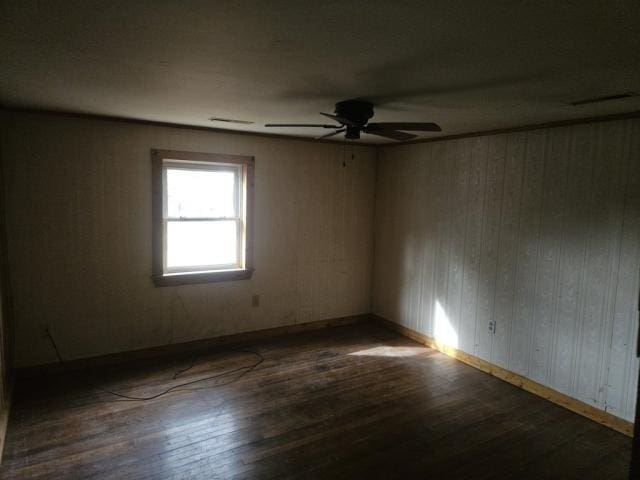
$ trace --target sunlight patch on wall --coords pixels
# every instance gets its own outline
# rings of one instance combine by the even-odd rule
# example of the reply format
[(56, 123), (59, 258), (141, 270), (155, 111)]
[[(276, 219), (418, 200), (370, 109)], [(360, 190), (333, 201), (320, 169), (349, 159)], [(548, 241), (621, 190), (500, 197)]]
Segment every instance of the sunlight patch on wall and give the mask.
[(435, 306), (434, 319), (435, 317), (435, 324), (434, 335), (436, 340), (441, 343), (456, 348), (458, 347), (458, 335), (456, 331), (452, 326), (446, 313), (439, 301), (436, 301)]

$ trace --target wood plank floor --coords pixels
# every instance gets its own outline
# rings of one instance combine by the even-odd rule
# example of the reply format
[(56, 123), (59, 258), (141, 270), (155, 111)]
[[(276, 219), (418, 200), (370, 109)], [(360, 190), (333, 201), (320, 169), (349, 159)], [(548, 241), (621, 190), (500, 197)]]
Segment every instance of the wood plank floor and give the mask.
[[(62, 376), (20, 382), (17, 386), (0, 476), (7, 479), (254, 479), (281, 478), (360, 479), (366, 478), (501, 479), (626, 479), (630, 454), (630, 439), (378, 326), (359, 324), (275, 338), (237, 347), (258, 352), (265, 360), (255, 369), (243, 375), (244, 370), (206, 382), (196, 383), (154, 400), (141, 402), (125, 401), (94, 389), (86, 377)], [(173, 385), (254, 364), (257, 356), (246, 352), (217, 350), (197, 357), (140, 363), (135, 365), (96, 369), (89, 373), (90, 382), (131, 395), (151, 395)], [(173, 379), (173, 375), (193, 364), (192, 368)]]

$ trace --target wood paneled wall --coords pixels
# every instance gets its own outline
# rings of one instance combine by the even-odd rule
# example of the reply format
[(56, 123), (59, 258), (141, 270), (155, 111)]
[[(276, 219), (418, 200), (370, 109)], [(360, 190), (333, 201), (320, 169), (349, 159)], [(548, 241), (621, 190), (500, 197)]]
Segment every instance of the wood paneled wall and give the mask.
[[(55, 361), (55, 354), (42, 330), (49, 325), (65, 358), (72, 359), (313, 321), (369, 313), (370, 306), (376, 149), (185, 129), (47, 115), (8, 113), (3, 117), (2, 144), (5, 161), (8, 241), (15, 322), (15, 366), (19, 367)], [(158, 288), (151, 282), (151, 148), (255, 156), (255, 271), (252, 280)], [(260, 307), (252, 307), (252, 295), (260, 295)]]
[(373, 312), (627, 420), (633, 420), (638, 363), (635, 356), (640, 263), (640, 119), (596, 123), (381, 149), (377, 176), (373, 297)]

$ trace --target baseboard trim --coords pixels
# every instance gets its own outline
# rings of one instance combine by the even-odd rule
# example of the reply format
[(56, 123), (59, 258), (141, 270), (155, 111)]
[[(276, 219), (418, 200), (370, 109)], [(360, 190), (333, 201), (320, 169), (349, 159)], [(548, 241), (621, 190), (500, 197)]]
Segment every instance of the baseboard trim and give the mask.
[(587, 418), (628, 436), (633, 437), (633, 423), (620, 418), (531, 380), (527, 378), (457, 349), (443, 344), (428, 336), (406, 327), (376, 315), (372, 315), (374, 321), (387, 328), (395, 331), (417, 342), (439, 351), (446, 355), (491, 375)]
[(64, 368), (59, 362), (16, 368), (13, 372), (15, 379), (33, 378), (43, 375), (56, 374), (71, 370), (81, 370), (89, 368), (113, 365), (129, 362), (184, 355), (226, 345), (251, 342), (283, 335), (352, 324), (369, 321), (372, 317), (368, 314), (342, 317), (270, 328), (174, 344), (84, 358), (65, 361)]

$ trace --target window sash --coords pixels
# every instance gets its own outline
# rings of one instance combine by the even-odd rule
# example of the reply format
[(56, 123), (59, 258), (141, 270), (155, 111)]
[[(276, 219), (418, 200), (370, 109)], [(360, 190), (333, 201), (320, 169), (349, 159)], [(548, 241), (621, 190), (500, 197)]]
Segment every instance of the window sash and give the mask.
[(185, 217), (169, 217), (168, 212), (168, 202), (167, 173), (168, 169), (175, 170), (226, 172), (231, 172), (234, 176), (234, 211), (235, 215), (230, 217), (211, 217), (211, 219), (226, 219), (235, 219), (240, 218), (243, 211), (242, 165), (235, 165), (207, 162), (190, 161), (180, 160), (166, 159), (162, 161), (163, 219), (179, 219), (207, 219), (208, 217), (191, 216)]
[[(244, 236), (246, 229), (243, 216), (244, 211), (243, 198), (243, 166), (218, 163), (168, 159), (162, 159), (162, 196), (163, 250), (163, 274), (174, 274), (196, 272), (200, 273), (233, 270), (239, 270), (244, 268)], [(167, 173), (169, 169), (233, 172), (234, 176), (234, 206), (235, 216), (227, 217), (204, 217), (198, 216), (174, 217), (168, 216), (168, 202)], [(168, 235), (168, 221), (175, 222), (214, 221), (236, 221), (236, 262), (229, 264), (211, 265), (207, 264), (192, 266), (184, 266), (168, 267), (167, 263)]]

